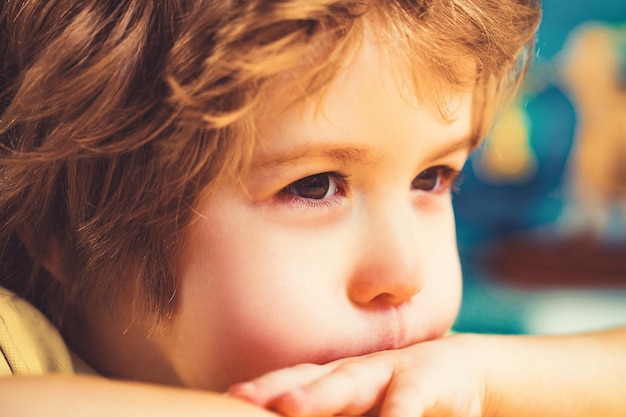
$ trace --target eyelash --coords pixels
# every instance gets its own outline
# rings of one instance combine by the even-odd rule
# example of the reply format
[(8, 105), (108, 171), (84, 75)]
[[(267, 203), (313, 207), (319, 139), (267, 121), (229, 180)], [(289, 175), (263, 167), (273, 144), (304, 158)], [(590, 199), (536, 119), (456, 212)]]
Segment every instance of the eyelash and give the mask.
[[(346, 196), (346, 190), (350, 187), (349, 176), (338, 172), (325, 172), (308, 176), (293, 182), (281, 190), (276, 197), (279, 201), (300, 207), (317, 209), (318, 208), (330, 207), (340, 202), (340, 197)], [(433, 189), (424, 190), (416, 189), (412, 190), (419, 191), (430, 194), (442, 194), (448, 191), (455, 193), (458, 192), (461, 180), (461, 171), (448, 166), (438, 165), (424, 170), (414, 178), (411, 184), (412, 189), (415, 183), (422, 176), (434, 170), (436, 171), (436, 183)], [(326, 178), (331, 179), (337, 189), (332, 195), (319, 198), (302, 197), (293, 191), (299, 184), (304, 186), (308, 180), (312, 182), (321, 178)]]
[(435, 170), (436, 174), (434, 189), (424, 190), (415, 189), (417, 191), (421, 191), (429, 193), (443, 193), (449, 190), (456, 194), (459, 190), (461, 179), (461, 171), (445, 165), (438, 165), (426, 169), (419, 173), (413, 180), (411, 186), (412, 186), (424, 175)]
[[(336, 172), (325, 172), (305, 177), (290, 184), (279, 192), (277, 196), (280, 200), (292, 204), (306, 208), (319, 208), (330, 207), (338, 203), (339, 203), (339, 197), (345, 196), (345, 190), (350, 186), (348, 175), (343, 174)], [(326, 198), (320, 199), (309, 198), (300, 196), (294, 193), (292, 189), (300, 183), (317, 178), (322, 178), (324, 177), (330, 178), (335, 184), (337, 188), (336, 192)]]

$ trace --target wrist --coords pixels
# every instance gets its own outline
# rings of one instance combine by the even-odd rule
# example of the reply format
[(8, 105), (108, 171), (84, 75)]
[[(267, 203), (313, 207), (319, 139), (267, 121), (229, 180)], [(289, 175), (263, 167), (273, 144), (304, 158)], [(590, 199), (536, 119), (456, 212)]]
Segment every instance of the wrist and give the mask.
[(448, 336), (446, 339), (455, 344), (461, 349), (461, 366), (465, 368), (465, 372), (471, 376), (475, 389), (476, 401), (480, 404), (481, 416), (486, 417), (495, 417), (499, 415), (498, 411), (500, 408), (500, 400), (498, 392), (494, 387), (498, 387), (500, 383), (499, 379), (502, 371), (500, 368), (499, 361), (501, 338), (506, 338), (507, 336), (490, 335), (471, 333), (459, 333)]

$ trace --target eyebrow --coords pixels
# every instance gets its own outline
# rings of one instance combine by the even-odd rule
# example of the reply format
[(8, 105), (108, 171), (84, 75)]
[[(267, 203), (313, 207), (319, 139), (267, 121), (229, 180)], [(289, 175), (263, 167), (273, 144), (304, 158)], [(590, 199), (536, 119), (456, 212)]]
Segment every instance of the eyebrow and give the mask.
[(301, 146), (290, 149), (283, 153), (274, 154), (267, 158), (262, 157), (259, 163), (253, 164), (253, 168), (270, 168), (281, 165), (288, 164), (301, 159), (318, 157), (327, 158), (341, 164), (364, 165), (370, 164), (374, 159), (369, 151), (362, 149), (350, 146), (334, 148), (330, 148), (326, 145), (321, 145)]
[[(365, 166), (373, 163), (375, 159), (369, 150), (349, 146), (333, 148), (323, 144), (317, 145), (305, 145), (292, 148), (282, 153), (273, 154), (265, 158), (261, 156), (260, 161), (253, 164), (251, 168), (271, 168), (295, 162), (302, 159), (319, 157), (322, 158), (327, 158), (341, 164), (345, 164)], [(427, 154), (427, 159), (438, 159), (467, 148), (470, 153), (479, 145), (480, 141), (475, 135), (470, 135), (447, 143), (443, 146), (436, 149), (433, 153)]]
[(428, 155), (428, 159), (439, 159), (456, 152), (462, 150), (467, 149), (470, 154), (474, 150), (480, 145), (480, 140), (478, 136), (474, 134), (470, 134), (459, 139), (446, 143), (445, 145), (434, 150), (434, 152)]

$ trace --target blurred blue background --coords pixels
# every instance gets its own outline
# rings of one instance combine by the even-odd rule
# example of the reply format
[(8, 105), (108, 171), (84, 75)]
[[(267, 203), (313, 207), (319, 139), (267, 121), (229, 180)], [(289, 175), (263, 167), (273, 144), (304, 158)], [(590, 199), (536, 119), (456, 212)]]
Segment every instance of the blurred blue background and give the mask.
[[(626, 0), (544, 0), (542, 23), (539, 32), (536, 57), (515, 109), (503, 123), (509, 125), (489, 139), (471, 158), (464, 170), (459, 192), (453, 198), (457, 219), (458, 240), (464, 276), (464, 300), (455, 327), (457, 331), (517, 334), (524, 333), (559, 333), (594, 329), (626, 324), (626, 192), (626, 168), (622, 190), (599, 209), (586, 207), (573, 197), (576, 190), (596, 189), (573, 182), (575, 150), (588, 149), (579, 143), (581, 126), (593, 126), (585, 117), (591, 112), (595, 118), (606, 116), (611, 123), (626, 117)], [(614, 94), (618, 101), (597, 104), (576, 89), (581, 85), (594, 92), (601, 91), (602, 77), (593, 72), (581, 71), (598, 63), (614, 69), (613, 84), (606, 94)], [(605, 28), (611, 35), (613, 62), (601, 56), (598, 48), (574, 43), (577, 34), (590, 27)], [(603, 174), (594, 168), (612, 164), (626, 167), (626, 145), (624, 151), (607, 152), (612, 160), (607, 162), (602, 155), (590, 155), (582, 177)], [(605, 133), (607, 123), (602, 123), (589, 149), (599, 149), (605, 135), (619, 136), (619, 142), (626, 144), (626, 124)], [(583, 69), (565, 80), (563, 67), (583, 64)], [(602, 226), (598, 226), (596, 211), (601, 213)]]

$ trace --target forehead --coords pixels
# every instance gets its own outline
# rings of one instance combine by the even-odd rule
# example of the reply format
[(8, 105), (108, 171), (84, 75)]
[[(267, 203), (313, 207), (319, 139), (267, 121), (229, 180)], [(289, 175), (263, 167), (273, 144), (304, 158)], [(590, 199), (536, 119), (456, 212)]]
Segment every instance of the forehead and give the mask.
[(468, 58), (453, 77), (458, 82), (453, 83), (431, 68), (432, 60), (427, 51), (412, 49), (410, 45), (390, 37), (385, 26), (372, 19), (363, 19), (362, 24), (346, 42), (342, 51), (329, 58), (324, 51), (316, 50), (308, 60), (294, 70), (285, 72), (274, 78), (262, 93), (254, 115), (257, 122), (272, 118), (279, 114), (292, 112), (295, 107), (321, 110), (324, 105), (331, 103), (332, 91), (340, 90), (343, 98), (354, 96), (361, 91), (367, 100), (367, 93), (383, 88), (395, 90), (407, 105), (421, 109), (450, 122), (455, 119), (462, 97), (472, 96), (472, 130), (478, 132), (482, 123), (478, 114), (480, 105), (475, 105), (477, 88), (476, 64)]
[[(414, 92), (413, 80), (407, 76), (403, 78), (394, 61), (385, 51), (385, 45), (375, 38), (365, 37), (353, 57), (342, 66), (331, 83), (323, 91), (310, 95), (299, 95), (298, 84), (282, 86), (283, 90), (292, 95), (284, 103), (279, 93), (267, 101), (257, 120), (257, 142), (253, 167), (288, 162), (306, 151), (321, 156), (326, 155), (325, 150), (332, 148), (332, 158), (337, 159), (355, 160), (355, 146), (377, 152), (390, 145), (394, 138), (404, 138), (425, 144), (412, 150), (429, 152), (429, 147), (452, 140), (467, 143), (471, 149), (477, 140), (472, 135), (472, 108), (473, 90), (459, 91), (451, 89), (440, 96), (442, 101), (424, 99)], [(430, 74), (412, 74), (418, 82), (428, 83)], [(358, 160), (367, 161), (369, 156), (358, 155)], [(444, 105), (445, 115), (441, 110)]]
[[(386, 129), (374, 118), (368, 119), (367, 114), (379, 112), (379, 102), (392, 93), (391, 104), (397, 109), (406, 108), (413, 112), (414, 117), (433, 119), (442, 124), (449, 124), (465, 132), (457, 132), (456, 136), (470, 136), (474, 130), (474, 109), (475, 85), (452, 86), (439, 79), (424, 67), (413, 67), (414, 62), (398, 51), (398, 46), (390, 43), (370, 28), (366, 28), (356, 47), (340, 61), (332, 77), (321, 88), (314, 90), (307, 89), (297, 71), (284, 74), (271, 92), (265, 96), (256, 114), (256, 119), (259, 136), (263, 137), (267, 130), (276, 130), (282, 123), (296, 127), (304, 121), (323, 120), (325, 124), (358, 121), (362, 128), (369, 131)], [(475, 67), (468, 61), (467, 73), (473, 73)], [(393, 114), (385, 120), (394, 121)]]

